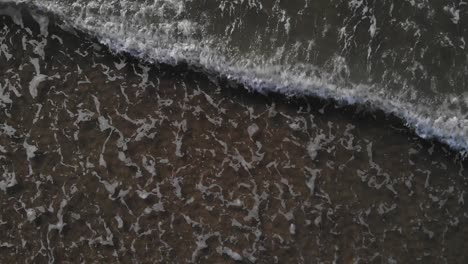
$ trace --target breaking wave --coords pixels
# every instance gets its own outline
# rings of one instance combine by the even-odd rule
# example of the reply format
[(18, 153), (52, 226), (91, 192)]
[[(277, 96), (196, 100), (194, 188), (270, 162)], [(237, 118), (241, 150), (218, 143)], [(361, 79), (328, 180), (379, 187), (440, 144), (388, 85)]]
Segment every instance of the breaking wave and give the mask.
[[(361, 104), (390, 113), (400, 118), (422, 138), (435, 138), (462, 152), (468, 151), (468, 98), (462, 87), (451, 89), (439, 88), (444, 85), (443, 79), (433, 81), (431, 64), (422, 62), (410, 51), (401, 51), (398, 46), (382, 47), (390, 41), (381, 40), (380, 45), (374, 43), (379, 34), (387, 40), (384, 25), (376, 23), (387, 19), (377, 15), (365, 7), (364, 1), (350, 1), (346, 6), (352, 12), (339, 23), (326, 23), (312, 36), (306, 36), (308, 31), (300, 28), (300, 22), (294, 21), (291, 9), (295, 10), (298, 16), (306, 17), (308, 0), (303, 7), (281, 7), (280, 3), (270, 6), (260, 1), (222, 1), (203, 4), (199, 1), (167, 0), (141, 1), (104, 1), (70, 0), (62, 1), (42, 0), (2, 1), (26, 4), (38, 12), (52, 13), (63, 20), (61, 27), (83, 31), (96, 37), (101, 42), (117, 52), (125, 52), (150, 62), (174, 65), (184, 63), (208, 73), (222, 76), (263, 93), (276, 92), (288, 95), (304, 95), (330, 99), (345, 104)], [(422, 38), (431, 37), (432, 31), (423, 28), (416, 23), (406, 21), (409, 34), (429, 50), (440, 48), (438, 43), (430, 43)], [(413, 55), (413, 63), (404, 69), (399, 66), (392, 68), (385, 64), (377, 70), (389, 55), (398, 60), (405, 60), (409, 55)], [(454, 26), (459, 26), (461, 14), (452, 9), (444, 9), (444, 13)], [(459, 46), (448, 32), (446, 42), (452, 42), (457, 57), (467, 57), (463, 47)], [(460, 85), (459, 79), (464, 79), (466, 74), (463, 69), (454, 68), (449, 75), (455, 75), (453, 85)], [(43, 34), (47, 34), (48, 19), (44, 16), (35, 16)], [(21, 23), (21, 15), (12, 9), (3, 9), (2, 13), (12, 16), (16, 23)], [(356, 36), (351, 37), (352, 25), (363, 25), (365, 36), (360, 39), (358, 30), (354, 26)], [(357, 13), (362, 14), (361, 21), (352, 22)], [(418, 82), (414, 80), (426, 78), (430, 82)], [(327, 39), (331, 41), (330, 47), (324, 46)], [(392, 89), (385, 78), (392, 79)], [(361, 53), (361, 47), (367, 47), (366, 53)], [(411, 42), (401, 45), (410, 47)], [(413, 33), (419, 31), (419, 38)], [(435, 9), (427, 3), (429, 9)], [(446, 68), (440, 71), (450, 71)]]

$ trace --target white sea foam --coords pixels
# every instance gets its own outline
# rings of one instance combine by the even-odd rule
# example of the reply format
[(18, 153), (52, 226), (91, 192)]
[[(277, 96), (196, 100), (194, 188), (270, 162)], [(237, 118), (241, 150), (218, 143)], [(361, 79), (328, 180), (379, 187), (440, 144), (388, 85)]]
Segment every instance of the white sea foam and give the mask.
[[(335, 100), (345, 104), (361, 104), (393, 114), (400, 118), (422, 138), (435, 138), (464, 153), (468, 150), (468, 122), (467, 115), (462, 109), (464, 102), (468, 102), (468, 97), (453, 95), (439, 98), (437, 102), (409, 99), (406, 92), (389, 93), (381, 89), (377, 85), (355, 84), (345, 86), (336, 84), (334, 77), (347, 69), (343, 60), (338, 57), (334, 62), (333, 72), (325, 72), (312, 65), (298, 64), (280, 64), (276, 59), (262, 59), (246, 54), (228, 53), (221, 39), (205, 35), (201, 37), (196, 34), (204, 31), (203, 25), (180, 16), (185, 10), (185, 0), (156, 0), (151, 4), (144, 5), (138, 2), (125, 0), (111, 1), (97, 0), (93, 1), (75, 0), (62, 1), (44, 0), (0, 0), (2, 2), (28, 3), (43, 11), (51, 12), (65, 20), (65, 22), (75, 28), (96, 36), (101, 42), (117, 52), (126, 52), (150, 62), (172, 64), (185, 63), (211, 74), (217, 74), (261, 92), (276, 92), (288, 95), (306, 95)], [(375, 22), (370, 30), (370, 34), (375, 35)], [(17, 14), (12, 12), (14, 20), (19, 23)], [(45, 23), (48, 21), (40, 18), (38, 23)], [(434, 103), (438, 104), (438, 111), (434, 111)], [(320, 74), (311, 74), (316, 70)], [(40, 31), (45, 34), (43, 26)], [(456, 102), (450, 99), (457, 98)]]

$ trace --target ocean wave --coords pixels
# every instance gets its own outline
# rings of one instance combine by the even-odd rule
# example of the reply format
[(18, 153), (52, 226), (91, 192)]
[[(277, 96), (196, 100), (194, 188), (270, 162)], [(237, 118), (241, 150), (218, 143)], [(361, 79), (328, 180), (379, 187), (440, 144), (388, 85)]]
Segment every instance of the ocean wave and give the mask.
[[(334, 54), (331, 66), (326, 69), (312, 64), (284, 60), (274, 56), (256, 56), (254, 51), (240, 52), (225, 39), (208, 33), (207, 26), (199, 21), (190, 20), (183, 12), (187, 12), (186, 1), (178, 0), (167, 0), (155, 1), (151, 4), (144, 4), (139, 1), (90, 1), (78, 0), (56, 1), (14, 0), (1, 2), (6, 3), (25, 4), (42, 12), (54, 14), (64, 21), (62, 26), (76, 29), (90, 34), (116, 52), (125, 52), (152, 63), (163, 63), (173, 65), (184, 63), (210, 74), (218, 75), (237, 82), (251, 89), (264, 93), (275, 92), (290, 96), (312, 96), (336, 101), (342, 104), (351, 105), (360, 104), (392, 114), (400, 118), (422, 138), (435, 138), (464, 154), (468, 149), (468, 121), (465, 109), (468, 103), (468, 97), (460, 94), (445, 94), (435, 98), (419, 98), (420, 94), (411, 96), (409, 90), (390, 91), (382, 88), (377, 84), (345, 82), (340, 81), (340, 76), (347, 73), (349, 67), (342, 56)], [(42, 34), (46, 34), (48, 20), (34, 16), (41, 27)], [(0, 14), (9, 14), (16, 23), (21, 23), (20, 16), (11, 10), (3, 10)]]

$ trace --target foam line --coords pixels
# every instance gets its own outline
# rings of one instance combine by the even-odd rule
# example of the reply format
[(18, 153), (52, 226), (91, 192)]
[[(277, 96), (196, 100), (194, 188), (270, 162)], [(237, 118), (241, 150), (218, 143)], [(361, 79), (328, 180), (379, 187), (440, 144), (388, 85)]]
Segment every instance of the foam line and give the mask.
[[(349, 105), (361, 104), (392, 114), (400, 118), (421, 137), (426, 139), (434, 138), (465, 154), (468, 149), (468, 117), (461, 107), (468, 99), (462, 96), (448, 95), (440, 100), (437, 114), (434, 110), (433, 102), (421, 99), (416, 103), (407, 98), (407, 94), (399, 93), (391, 94), (374, 85), (358, 84), (339, 86), (333, 80), (334, 73), (324, 71), (312, 65), (297, 64), (293, 65), (279, 65), (272, 60), (255, 60), (241, 54), (229, 56), (221, 40), (208, 37), (193, 37), (195, 33), (203, 29), (202, 25), (180, 18), (173, 18), (162, 15), (157, 23), (143, 27), (137, 22), (115, 15), (100, 17), (88, 12), (86, 16), (72, 13), (77, 2), (44, 0), (40, 1), (30, 0), (16, 0), (10, 1), (2, 0), (1, 2), (27, 3), (40, 10), (56, 15), (72, 27), (96, 37), (103, 44), (117, 52), (127, 52), (134, 56), (152, 63), (163, 63), (173, 65), (184, 63), (211, 74), (215, 74), (237, 82), (261, 93), (275, 92), (290, 96), (301, 95), (318, 97)], [(176, 13), (184, 9), (184, 1), (176, 0), (157, 1), (166, 5)], [(97, 8), (105, 8), (105, 1), (91, 1), (83, 4), (82, 10)], [(48, 23), (48, 19), (38, 19), (37, 15), (33, 16), (41, 26), (41, 34), (46, 34), (42, 23)], [(122, 0), (127, 6), (121, 9), (136, 7), (130, 2)], [(12, 14), (13, 19), (18, 20), (17, 14)], [(313, 75), (314, 70), (319, 73)]]

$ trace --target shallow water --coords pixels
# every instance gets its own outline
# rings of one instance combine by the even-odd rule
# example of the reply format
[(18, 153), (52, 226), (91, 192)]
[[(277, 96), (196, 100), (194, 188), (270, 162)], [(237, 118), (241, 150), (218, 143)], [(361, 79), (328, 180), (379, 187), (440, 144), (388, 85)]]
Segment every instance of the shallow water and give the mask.
[(338, 107), (335, 103), (314, 98), (289, 98), (278, 94), (260, 95), (228, 80), (196, 72), (185, 66), (149, 65), (125, 54), (115, 54), (86, 34), (61, 30), (52, 17), (45, 37), (38, 23), (23, 10), (23, 27), (16, 25), (9, 16), (0, 16), (0, 73), (0, 172), (0, 232), (0, 260), (5, 263), (122, 262), (188, 262), (211, 263), (229, 262), (258, 263), (330, 263), (407, 262), (463, 263), (467, 258), (465, 247), (468, 215), (465, 203), (467, 184), (466, 160), (441, 143), (422, 140), (395, 118), (380, 112), (371, 112), (363, 107)]
[(285, 94), (300, 94), (335, 100), (348, 104), (364, 104), (396, 115), (423, 138), (435, 138), (463, 152), (468, 149), (468, 100), (466, 96), (467, 64), (466, 40), (468, 36), (467, 3), (463, 1), (437, 1), (419, 0), (415, 1), (361, 0), (346, 1), (340, 0), (287, 0), (245, 0), (227, 1), (197, 0), (193, 1), (175, 0), (148, 0), (144, 1), (110, 0), (1, 0), (5, 2), (26, 3), (29, 7), (53, 13), (66, 21), (67, 26), (79, 29), (90, 34), (113, 50), (124, 51), (148, 61), (175, 65), (183, 63), (246, 85), (258, 91), (275, 91)]

